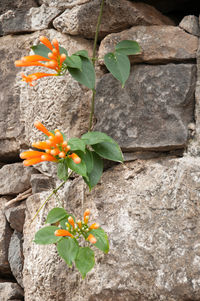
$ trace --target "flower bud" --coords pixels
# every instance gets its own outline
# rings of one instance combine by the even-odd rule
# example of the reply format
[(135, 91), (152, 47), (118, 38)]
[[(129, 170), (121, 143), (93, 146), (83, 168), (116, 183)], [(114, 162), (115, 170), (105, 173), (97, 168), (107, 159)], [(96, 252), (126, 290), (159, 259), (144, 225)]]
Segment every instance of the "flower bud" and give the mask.
[(90, 243), (94, 244), (98, 241), (97, 240), (94, 236), (95, 235), (89, 234), (88, 238), (87, 239)]

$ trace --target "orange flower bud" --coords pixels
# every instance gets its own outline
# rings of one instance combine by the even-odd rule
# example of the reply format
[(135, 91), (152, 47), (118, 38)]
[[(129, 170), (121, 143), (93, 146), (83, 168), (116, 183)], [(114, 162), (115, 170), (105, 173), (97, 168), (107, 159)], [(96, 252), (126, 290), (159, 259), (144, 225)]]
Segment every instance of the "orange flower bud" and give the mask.
[(88, 209), (86, 209), (84, 213), (84, 219), (85, 217), (85, 216), (89, 216), (90, 214), (90, 210)]
[(79, 220), (76, 222), (80, 230), (82, 228), (82, 224), (81, 220)]
[(55, 49), (52, 49), (52, 53), (56, 56), (58, 56), (59, 53), (57, 49), (53, 48)]
[(55, 60), (56, 60), (56, 56), (51, 52), (49, 52), (48, 55), (49, 58)]
[(58, 156), (61, 158), (65, 158), (66, 156), (65, 152), (60, 152)]
[(61, 64), (65, 61), (67, 56), (65, 55), (67, 54), (62, 53), (64, 54), (61, 54), (60, 58), (60, 62)]
[(65, 141), (62, 143), (62, 147), (67, 147), (67, 141)]
[(66, 236), (73, 237), (73, 235), (68, 231), (64, 229), (57, 229), (54, 233), (55, 236)]
[(88, 238), (87, 239), (90, 243), (94, 244), (98, 241), (97, 240), (94, 236), (95, 235), (89, 234)]
[(91, 229), (97, 229), (101, 226), (99, 224), (95, 223), (94, 223), (88, 228)]
[(47, 38), (44, 36), (40, 36), (40, 42), (44, 44), (45, 46), (51, 50), (53, 50), (53, 47), (51, 43), (48, 39), (49, 38)]
[(73, 228), (75, 228), (74, 220), (73, 220), (72, 216), (69, 216), (68, 219), (68, 221)]
[(38, 55), (29, 55), (31, 56), (26, 56), (22, 57), (21, 61), (25, 62), (29, 62), (44, 61), (49, 61), (49, 59), (45, 57)]
[(51, 149), (50, 154), (53, 156), (57, 156), (60, 152), (61, 151), (57, 148), (56, 148), (52, 150)]
[(77, 154), (73, 153), (70, 155), (69, 154), (69, 158), (73, 158), (71, 159), (75, 162), (73, 163), (79, 164), (81, 161), (81, 159)]
[(53, 45), (56, 49), (59, 55), (59, 44), (57, 40), (58, 39), (53, 39), (52, 42)]

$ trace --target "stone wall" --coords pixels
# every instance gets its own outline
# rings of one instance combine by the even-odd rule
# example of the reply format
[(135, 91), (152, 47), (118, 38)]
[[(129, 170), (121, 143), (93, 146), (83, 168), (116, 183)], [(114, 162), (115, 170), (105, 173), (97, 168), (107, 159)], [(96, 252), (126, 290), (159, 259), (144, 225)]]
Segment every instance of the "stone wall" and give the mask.
[[(43, 79), (33, 88), (21, 81), (20, 71), (14, 65), (14, 61), (30, 51), (30, 45), (38, 43), (40, 34), (52, 39), (56, 37), (60, 43), (70, 54), (78, 50), (85, 49), (92, 55), (93, 40), (100, 0), (6, 0), (0, 5), (0, 52), (1, 56), (0, 89), (0, 291), (0, 300), (51, 301), (177, 301), (200, 300), (200, 55), (199, 40), (200, 32), (198, 15), (191, 14), (190, 1), (184, 1), (185, 11), (179, 1), (152, 1), (106, 0), (99, 40), (97, 72), (98, 76), (95, 113), (95, 130), (104, 131), (118, 141), (123, 151), (125, 164), (108, 165), (99, 184), (90, 193), (80, 177), (71, 178), (59, 193), (58, 199), (53, 197), (32, 223), (33, 216), (55, 186), (59, 184), (53, 164), (42, 163), (25, 169), (19, 158), (20, 151), (29, 147), (31, 142), (41, 137), (33, 127), (34, 120), (40, 120), (49, 128), (60, 128), (68, 137), (79, 136), (87, 131), (91, 92), (73, 80), (71, 76)], [(108, 232), (110, 243), (110, 252), (106, 255), (97, 252), (95, 267), (83, 281), (75, 268), (69, 269), (57, 255), (55, 246), (41, 246), (33, 243), (34, 234), (44, 223), (48, 211), (60, 204), (70, 212), (78, 216), (87, 208), (91, 208), (92, 216)], [(108, 73), (101, 59), (103, 55), (113, 49), (115, 44), (122, 39), (136, 40), (141, 45), (142, 54), (130, 58), (132, 63), (131, 74), (124, 88)]]

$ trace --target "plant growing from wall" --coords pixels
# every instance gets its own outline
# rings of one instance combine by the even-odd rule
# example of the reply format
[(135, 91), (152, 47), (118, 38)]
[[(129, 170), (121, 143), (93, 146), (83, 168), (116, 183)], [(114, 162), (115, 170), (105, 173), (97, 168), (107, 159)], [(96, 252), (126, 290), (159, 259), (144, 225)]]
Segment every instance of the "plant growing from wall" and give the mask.
[[(92, 59), (86, 50), (78, 51), (69, 56), (67, 50), (60, 45), (55, 38), (51, 43), (48, 38), (44, 36), (40, 37), (40, 44), (32, 47), (34, 54), (26, 56), (15, 62), (16, 67), (38, 66), (50, 69), (52, 73), (38, 72), (27, 75), (22, 74), (22, 79), (27, 82), (30, 86), (34, 86), (37, 80), (43, 77), (52, 76), (64, 76), (68, 71), (74, 79), (92, 91), (91, 108), (88, 130), (81, 138), (74, 137), (67, 140), (64, 134), (57, 129), (50, 131), (38, 120), (34, 124), (37, 129), (45, 134), (46, 140), (33, 143), (32, 146), (35, 150), (29, 150), (25, 151), (20, 154), (21, 159), (24, 159), (24, 166), (30, 166), (45, 161), (51, 161), (57, 164), (57, 174), (62, 183), (56, 188), (53, 191), (38, 210), (34, 218), (54, 193), (56, 193), (66, 182), (69, 178), (72, 172), (80, 175), (91, 190), (99, 181), (103, 172), (103, 158), (117, 162), (123, 162), (123, 156), (119, 146), (113, 139), (103, 132), (92, 131), (96, 90), (95, 89), (96, 82), (95, 71), (96, 51), (99, 31), (104, 5), (104, 0), (102, 0), (97, 25), (94, 43)], [(70, 267), (75, 263), (83, 278), (93, 267), (95, 263), (94, 256), (93, 245), (105, 253), (109, 252), (109, 244), (107, 236), (103, 229), (96, 223), (88, 225), (90, 211), (88, 208), (84, 213), (83, 220), (78, 220), (63, 208), (53, 208), (47, 215), (46, 221), (49, 225), (39, 230), (35, 235), (34, 243), (41, 244), (56, 244), (58, 253)], [(114, 52), (106, 54), (104, 60), (106, 67), (116, 79), (120, 81), (123, 88), (130, 73), (130, 63), (128, 55), (134, 55), (140, 53), (140, 47), (136, 41), (124, 40), (116, 44)]]

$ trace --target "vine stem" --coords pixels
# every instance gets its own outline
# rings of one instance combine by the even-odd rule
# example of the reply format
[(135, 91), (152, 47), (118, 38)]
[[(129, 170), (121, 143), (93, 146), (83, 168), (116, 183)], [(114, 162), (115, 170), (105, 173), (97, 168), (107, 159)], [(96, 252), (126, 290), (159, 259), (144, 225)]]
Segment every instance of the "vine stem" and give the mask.
[[(95, 66), (96, 54), (97, 43), (98, 39), (99, 31), (101, 23), (103, 11), (104, 4), (105, 0), (102, 0), (100, 8), (99, 16), (98, 17), (96, 29), (95, 33), (95, 37), (94, 41), (93, 50), (92, 60), (93, 66)], [(94, 89), (93, 88), (92, 92), (91, 109), (89, 123), (89, 129), (88, 131), (90, 132), (92, 128), (93, 117), (94, 113), (94, 108), (95, 100), (96, 90)]]
[(65, 181), (64, 181), (56, 188), (55, 188), (47, 198), (45, 201), (37, 211), (31, 222), (32, 223), (35, 219), (39, 213), (48, 201), (53, 195), (53, 194), (57, 195), (56, 194), (61, 187), (67, 182)]

